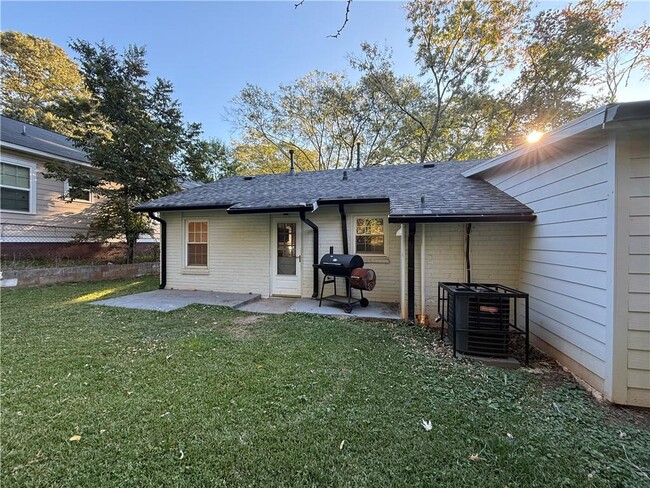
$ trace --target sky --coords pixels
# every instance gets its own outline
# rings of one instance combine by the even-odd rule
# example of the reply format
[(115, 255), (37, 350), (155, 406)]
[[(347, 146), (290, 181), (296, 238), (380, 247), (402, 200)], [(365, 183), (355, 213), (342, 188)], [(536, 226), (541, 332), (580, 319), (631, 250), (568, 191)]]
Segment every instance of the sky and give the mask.
[[(356, 0), (352, 4), (348, 23), (338, 38), (331, 38), (344, 21), (346, 2), (306, 0), (299, 8), (294, 8), (295, 1), (115, 1), (111, 2), (85, 1), (66, 2), (3, 1), (0, 5), (0, 28), (48, 38), (74, 56), (67, 44), (73, 39), (83, 39), (92, 42), (104, 41), (120, 50), (131, 44), (146, 46), (150, 73), (173, 82), (175, 97), (180, 100), (186, 121), (202, 123), (205, 137), (215, 137), (227, 142), (236, 135), (226, 117), (228, 104), (248, 82), (273, 91), (280, 83), (289, 83), (313, 70), (332, 71), (349, 71), (349, 55), (360, 53), (360, 44), (364, 41), (388, 46), (393, 50), (396, 73), (401, 74), (416, 74), (412, 52), (408, 46), (407, 24), (401, 2)], [(650, 0), (630, 1), (622, 21), (624, 25), (638, 25), (643, 20), (650, 22)], [(630, 86), (621, 92), (621, 102), (650, 98), (650, 83), (633, 79)], [(557, 8), (566, 2), (540, 2), (541, 8)]]

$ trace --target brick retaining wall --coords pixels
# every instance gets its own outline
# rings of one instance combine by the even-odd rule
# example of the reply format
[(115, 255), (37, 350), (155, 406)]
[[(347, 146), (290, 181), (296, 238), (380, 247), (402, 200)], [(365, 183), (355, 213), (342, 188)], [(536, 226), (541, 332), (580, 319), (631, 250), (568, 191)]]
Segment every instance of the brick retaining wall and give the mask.
[(128, 278), (158, 274), (160, 266), (158, 262), (142, 263), (119, 265), (107, 265), (33, 269), (11, 270), (0, 271), (0, 287), (33, 287), (68, 282), (74, 282), (97, 281)]

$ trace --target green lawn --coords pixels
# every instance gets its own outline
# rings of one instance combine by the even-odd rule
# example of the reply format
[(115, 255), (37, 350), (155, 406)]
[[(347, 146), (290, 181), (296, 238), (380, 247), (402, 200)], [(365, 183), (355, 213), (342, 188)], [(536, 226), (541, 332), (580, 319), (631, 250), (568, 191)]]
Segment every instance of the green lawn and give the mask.
[[(216, 307), (194, 306), (170, 314), (90, 306), (87, 301), (155, 288), (153, 279), (77, 284), (2, 292), (1, 394), (2, 486), (233, 486), (504, 487), (649, 486), (650, 430), (642, 427), (643, 415), (636, 414), (636, 423), (630, 423), (631, 414), (599, 405), (571, 381), (557, 381), (558, 374), (500, 370), (452, 360), (431, 331), (399, 325), (298, 315), (261, 317)], [(421, 419), (432, 421), (432, 430), (424, 431)]]

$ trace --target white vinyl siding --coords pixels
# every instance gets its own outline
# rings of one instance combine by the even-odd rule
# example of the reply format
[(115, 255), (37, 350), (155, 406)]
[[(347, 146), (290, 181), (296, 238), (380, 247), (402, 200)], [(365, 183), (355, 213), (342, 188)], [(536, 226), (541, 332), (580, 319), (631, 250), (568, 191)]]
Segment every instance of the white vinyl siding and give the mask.
[(554, 351), (582, 369), (584, 379), (602, 391), (609, 356), (606, 330), (608, 322), (608, 237), (607, 222), (613, 184), (608, 175), (611, 154), (606, 137), (599, 141), (550, 149), (544, 154), (529, 154), (518, 160), (486, 172), (483, 176), (486, 180), (530, 207), (537, 215), (536, 221), (523, 230), (521, 245), (521, 264), (519, 288), (530, 294), (531, 331), (539, 344), (557, 357)]
[(20, 162), (27, 165), (31, 164), (35, 166), (34, 176), (33, 213), (0, 211), (1, 220), (3, 224), (39, 225), (87, 229), (93, 214), (93, 207), (86, 202), (76, 201), (64, 201), (61, 197), (64, 193), (64, 182), (54, 179), (47, 179), (43, 176), (46, 171), (43, 159), (37, 159), (3, 149), (3, 162), (7, 157), (8, 162)]
[(616, 401), (633, 405), (650, 407), (650, 130), (627, 133), (622, 139), (617, 154), (617, 236), (616, 287), (617, 312), (615, 326), (619, 347), (618, 352), (625, 360), (618, 370), (616, 380), (624, 383), (616, 390), (617, 396)]

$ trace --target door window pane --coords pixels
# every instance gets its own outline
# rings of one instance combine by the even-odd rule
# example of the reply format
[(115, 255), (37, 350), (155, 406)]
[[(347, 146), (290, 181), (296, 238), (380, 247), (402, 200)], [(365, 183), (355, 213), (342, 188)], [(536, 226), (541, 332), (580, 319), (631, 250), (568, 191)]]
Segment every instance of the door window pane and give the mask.
[(282, 275), (296, 275), (297, 268), (296, 259), (296, 223), (277, 223), (277, 241), (276, 245), (277, 249), (277, 274)]

